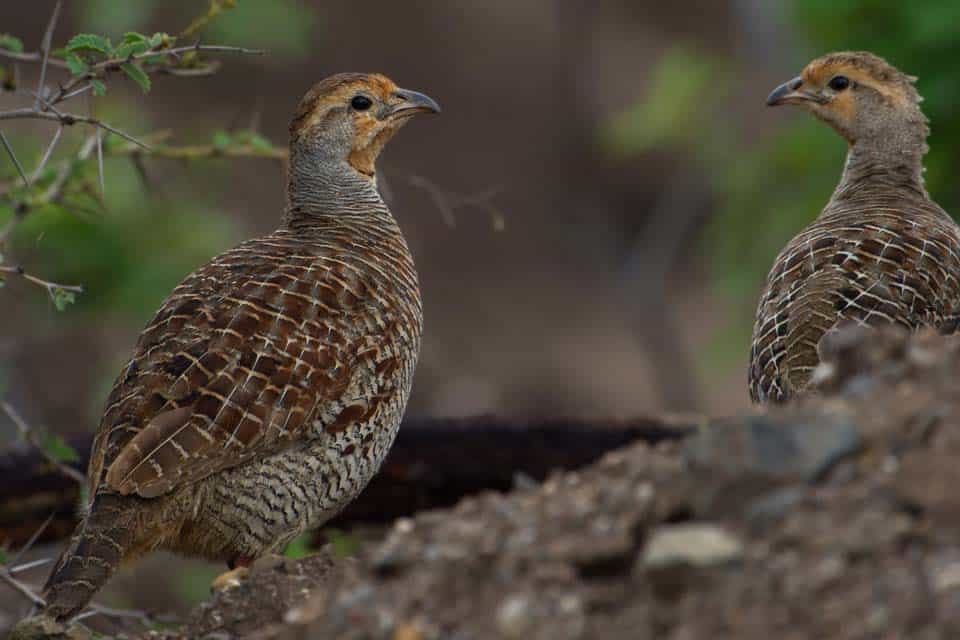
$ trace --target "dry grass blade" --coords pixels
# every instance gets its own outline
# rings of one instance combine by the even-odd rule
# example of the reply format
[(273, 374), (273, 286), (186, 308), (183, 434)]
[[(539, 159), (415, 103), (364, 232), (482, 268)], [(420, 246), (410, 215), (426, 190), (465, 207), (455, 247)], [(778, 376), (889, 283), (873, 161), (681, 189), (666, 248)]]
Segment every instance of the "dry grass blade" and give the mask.
[(0, 569), (0, 579), (12, 587), (25, 598), (35, 605), (42, 607), (46, 605), (43, 598), (35, 593), (27, 586), (15, 578), (5, 566)]
[(45, 84), (46, 74), (51, 46), (53, 33), (59, 16), (62, 4), (62, 0), (58, 0), (56, 3), (41, 44), (41, 49), (42, 61), (34, 109), (40, 110)]
[[(53, 520), (55, 513), (51, 513), (41, 525), (31, 536), (25, 545), (21, 548), (10, 562), (9, 565), (18, 565), (24, 554), (28, 552)], [(10, 568), (11, 573), (15, 572), (14, 568)], [(20, 568), (17, 570), (22, 571), (27, 569)]]
[(86, 611), (77, 616), (75, 620), (79, 621), (97, 615), (101, 615), (112, 618), (123, 618), (134, 619), (149, 627), (155, 622), (156, 618), (144, 611), (136, 610), (120, 609), (109, 607), (95, 603), (91, 603)]
[(9, 571), (11, 575), (13, 575), (31, 570), (35, 568), (49, 564), (55, 560), (52, 558), (42, 558), (10, 567)]

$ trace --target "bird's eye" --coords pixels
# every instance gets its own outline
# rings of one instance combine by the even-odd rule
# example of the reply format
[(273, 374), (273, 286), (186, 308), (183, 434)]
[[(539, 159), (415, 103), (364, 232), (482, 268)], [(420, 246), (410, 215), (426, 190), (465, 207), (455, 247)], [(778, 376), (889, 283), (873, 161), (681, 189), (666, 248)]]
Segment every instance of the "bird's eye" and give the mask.
[(828, 85), (832, 90), (837, 91), (842, 91), (849, 87), (850, 82), (848, 78), (842, 75), (838, 75), (833, 77), (829, 82)]
[(363, 111), (369, 109), (372, 105), (372, 100), (366, 96), (362, 95), (357, 95), (351, 99), (351, 104), (350, 102), (352, 108), (358, 111)]

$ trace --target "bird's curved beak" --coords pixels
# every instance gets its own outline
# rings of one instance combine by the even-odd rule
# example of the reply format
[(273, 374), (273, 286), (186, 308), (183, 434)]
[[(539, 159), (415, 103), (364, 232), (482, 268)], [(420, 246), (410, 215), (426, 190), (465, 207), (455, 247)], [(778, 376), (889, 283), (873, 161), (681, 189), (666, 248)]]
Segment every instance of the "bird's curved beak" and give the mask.
[(399, 101), (392, 105), (388, 113), (389, 116), (404, 115), (412, 115), (416, 113), (439, 113), (441, 110), (437, 102), (425, 94), (416, 91), (404, 89), (399, 89), (393, 94)]
[(797, 77), (776, 87), (769, 95), (766, 101), (767, 106), (777, 106), (785, 104), (821, 103), (822, 99), (815, 93), (803, 90), (803, 81), (802, 77)]

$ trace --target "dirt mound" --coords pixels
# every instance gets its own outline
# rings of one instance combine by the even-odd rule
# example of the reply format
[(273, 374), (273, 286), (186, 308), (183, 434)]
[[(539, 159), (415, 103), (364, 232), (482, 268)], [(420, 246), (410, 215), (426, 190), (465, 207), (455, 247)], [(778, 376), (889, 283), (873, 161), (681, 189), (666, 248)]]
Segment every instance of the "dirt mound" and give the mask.
[(356, 559), (333, 559), (327, 554), (297, 562), (261, 562), (244, 585), (219, 593), (198, 609), (178, 637), (459, 639), (542, 638), (939, 638), (960, 636), (960, 341), (926, 334), (910, 339), (896, 332), (873, 334), (843, 332), (824, 346), (825, 363), (815, 377), (823, 395), (791, 408), (702, 424), (683, 441), (635, 445), (610, 454), (582, 472), (556, 474), (540, 485), (523, 480), (508, 494), (488, 493), (463, 500), (456, 507), (397, 521), (383, 541), (362, 545)]

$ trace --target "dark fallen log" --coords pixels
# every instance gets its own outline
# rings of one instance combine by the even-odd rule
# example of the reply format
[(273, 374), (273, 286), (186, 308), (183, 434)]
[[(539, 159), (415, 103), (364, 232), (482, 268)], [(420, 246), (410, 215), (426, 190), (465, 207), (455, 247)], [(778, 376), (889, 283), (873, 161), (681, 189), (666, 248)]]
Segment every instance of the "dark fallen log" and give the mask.
[[(682, 437), (692, 429), (692, 422), (667, 423), (656, 419), (609, 421), (553, 420), (528, 422), (489, 417), (462, 419), (409, 419), (404, 422), (393, 448), (382, 469), (361, 496), (330, 524), (339, 527), (387, 522), (422, 510), (449, 506), (464, 496), (486, 490), (508, 490), (519, 473), (540, 481), (553, 469), (574, 469), (589, 464), (607, 452), (641, 439), (652, 443)], [(0, 542), (15, 547), (24, 544), (50, 515), (54, 517), (39, 540), (46, 543), (67, 537), (73, 529), (80, 492), (75, 482), (52, 470), (36, 449), (22, 445), (0, 452)], [(82, 432), (65, 438), (81, 457), (76, 467), (86, 470), (91, 436)]]

